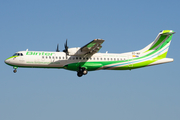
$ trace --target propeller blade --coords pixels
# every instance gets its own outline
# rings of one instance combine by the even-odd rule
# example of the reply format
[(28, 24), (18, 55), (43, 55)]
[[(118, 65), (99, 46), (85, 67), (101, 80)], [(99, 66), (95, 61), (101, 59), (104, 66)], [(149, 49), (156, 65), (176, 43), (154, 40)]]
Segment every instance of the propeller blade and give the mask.
[(57, 47), (56, 52), (60, 52), (59, 48), (59, 44), (57, 44)]
[(66, 53), (67, 56), (69, 52), (68, 52), (67, 39), (66, 40), (66, 41), (64, 45), (65, 49), (62, 51)]
[(66, 51), (68, 49), (67, 42), (67, 38), (66, 40), (65, 47)]

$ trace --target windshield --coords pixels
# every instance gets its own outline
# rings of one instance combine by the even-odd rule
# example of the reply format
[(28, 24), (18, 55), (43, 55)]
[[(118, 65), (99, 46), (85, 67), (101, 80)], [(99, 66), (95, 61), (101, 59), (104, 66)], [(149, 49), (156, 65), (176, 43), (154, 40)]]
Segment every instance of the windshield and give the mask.
[(16, 53), (12, 56), (23, 56), (23, 54), (21, 53)]

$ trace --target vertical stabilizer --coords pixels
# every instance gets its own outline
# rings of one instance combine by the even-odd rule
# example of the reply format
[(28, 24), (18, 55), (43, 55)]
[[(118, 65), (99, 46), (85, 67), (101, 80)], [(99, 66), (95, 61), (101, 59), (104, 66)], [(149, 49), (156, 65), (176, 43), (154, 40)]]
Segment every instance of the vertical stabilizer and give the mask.
[(151, 53), (153, 51), (158, 51), (164, 49), (166, 49), (162, 52), (160, 53), (165, 54), (164, 57), (166, 57), (167, 52), (172, 39), (172, 37), (175, 32), (172, 30), (164, 30), (162, 31), (161, 31), (153, 42), (141, 50), (140, 51), (141, 53), (146, 54)]

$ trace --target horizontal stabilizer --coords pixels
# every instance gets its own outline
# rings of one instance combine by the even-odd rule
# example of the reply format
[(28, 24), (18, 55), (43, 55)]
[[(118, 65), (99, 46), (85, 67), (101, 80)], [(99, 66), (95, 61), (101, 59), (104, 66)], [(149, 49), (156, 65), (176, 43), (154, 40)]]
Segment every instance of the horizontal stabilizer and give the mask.
[(173, 62), (175, 60), (171, 58), (164, 58), (162, 59), (161, 59), (148, 65), (148, 66), (161, 64), (166, 63)]

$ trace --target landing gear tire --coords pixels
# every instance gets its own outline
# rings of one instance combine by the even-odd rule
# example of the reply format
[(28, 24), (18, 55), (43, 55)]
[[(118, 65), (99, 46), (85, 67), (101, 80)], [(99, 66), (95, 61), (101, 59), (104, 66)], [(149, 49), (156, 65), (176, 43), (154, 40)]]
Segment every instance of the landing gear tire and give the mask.
[(12, 71), (15, 73), (18, 71), (15, 69)]
[(85, 75), (89, 72), (85, 69), (84, 68), (83, 75)]
[(77, 72), (77, 76), (80, 77), (82, 77), (83, 73), (81, 72)]
[(83, 75), (85, 75), (89, 72), (85, 69), (87, 68), (81, 67), (79, 67), (79, 71), (77, 72), (77, 76), (80, 77)]

